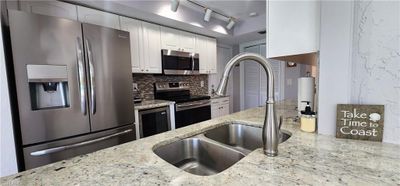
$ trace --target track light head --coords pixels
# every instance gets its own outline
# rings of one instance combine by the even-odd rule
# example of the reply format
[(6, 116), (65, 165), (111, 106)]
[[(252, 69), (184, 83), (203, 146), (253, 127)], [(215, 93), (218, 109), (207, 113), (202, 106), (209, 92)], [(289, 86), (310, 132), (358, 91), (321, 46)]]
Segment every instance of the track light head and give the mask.
[(210, 18), (211, 18), (212, 10), (208, 8), (205, 9), (204, 21), (209, 22)]
[(233, 18), (230, 18), (228, 23), (226, 27), (228, 30), (232, 29), (233, 25), (234, 27), (235, 22)]
[(176, 12), (178, 8), (180, 1), (181, 0), (171, 0), (171, 11)]

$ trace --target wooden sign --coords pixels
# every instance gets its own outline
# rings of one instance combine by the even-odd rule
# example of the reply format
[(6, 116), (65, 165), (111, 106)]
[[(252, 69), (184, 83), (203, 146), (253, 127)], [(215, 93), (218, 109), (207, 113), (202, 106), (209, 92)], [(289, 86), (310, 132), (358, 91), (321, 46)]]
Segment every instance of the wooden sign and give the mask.
[(336, 135), (337, 138), (342, 138), (362, 140), (378, 141), (382, 141), (383, 136), (384, 116), (384, 105), (364, 105), (342, 104), (338, 104), (337, 107)]

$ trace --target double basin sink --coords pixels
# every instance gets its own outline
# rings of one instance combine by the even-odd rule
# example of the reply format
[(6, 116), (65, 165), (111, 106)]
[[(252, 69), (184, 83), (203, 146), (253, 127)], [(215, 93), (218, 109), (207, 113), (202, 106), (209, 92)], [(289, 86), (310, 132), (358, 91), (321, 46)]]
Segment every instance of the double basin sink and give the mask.
[[(195, 136), (183, 139), (155, 148), (154, 153), (167, 162), (187, 172), (198, 175), (206, 176), (216, 174), (225, 170), (254, 150), (263, 146), (262, 137), (262, 128), (235, 123), (220, 126), (209, 130)], [(280, 134), (280, 144), (290, 138), (289, 132), (283, 131)]]

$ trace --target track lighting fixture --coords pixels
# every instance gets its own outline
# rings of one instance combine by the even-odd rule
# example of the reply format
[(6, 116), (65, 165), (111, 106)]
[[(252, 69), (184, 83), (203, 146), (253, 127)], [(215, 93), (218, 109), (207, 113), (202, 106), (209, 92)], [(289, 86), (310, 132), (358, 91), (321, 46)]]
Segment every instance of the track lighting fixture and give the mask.
[(233, 18), (230, 18), (228, 23), (226, 27), (229, 31), (233, 26), (234, 26), (235, 22)]
[(211, 9), (207, 8), (205, 10), (204, 21), (209, 22), (209, 21), (211, 17), (211, 15), (213, 11)]
[(181, 0), (171, 0), (171, 11), (176, 12), (178, 8), (180, 1)]

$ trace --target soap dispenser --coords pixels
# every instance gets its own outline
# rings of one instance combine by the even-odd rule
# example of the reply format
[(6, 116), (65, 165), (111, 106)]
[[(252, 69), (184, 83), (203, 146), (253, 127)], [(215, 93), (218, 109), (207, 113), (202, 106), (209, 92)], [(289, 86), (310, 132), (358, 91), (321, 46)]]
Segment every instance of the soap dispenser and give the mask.
[(300, 120), (301, 130), (307, 132), (315, 132), (316, 128), (316, 121), (315, 112), (313, 112), (311, 108), (310, 103), (309, 101), (304, 101), (308, 103), (307, 104), (304, 111), (301, 111), (301, 115), (302, 113)]

